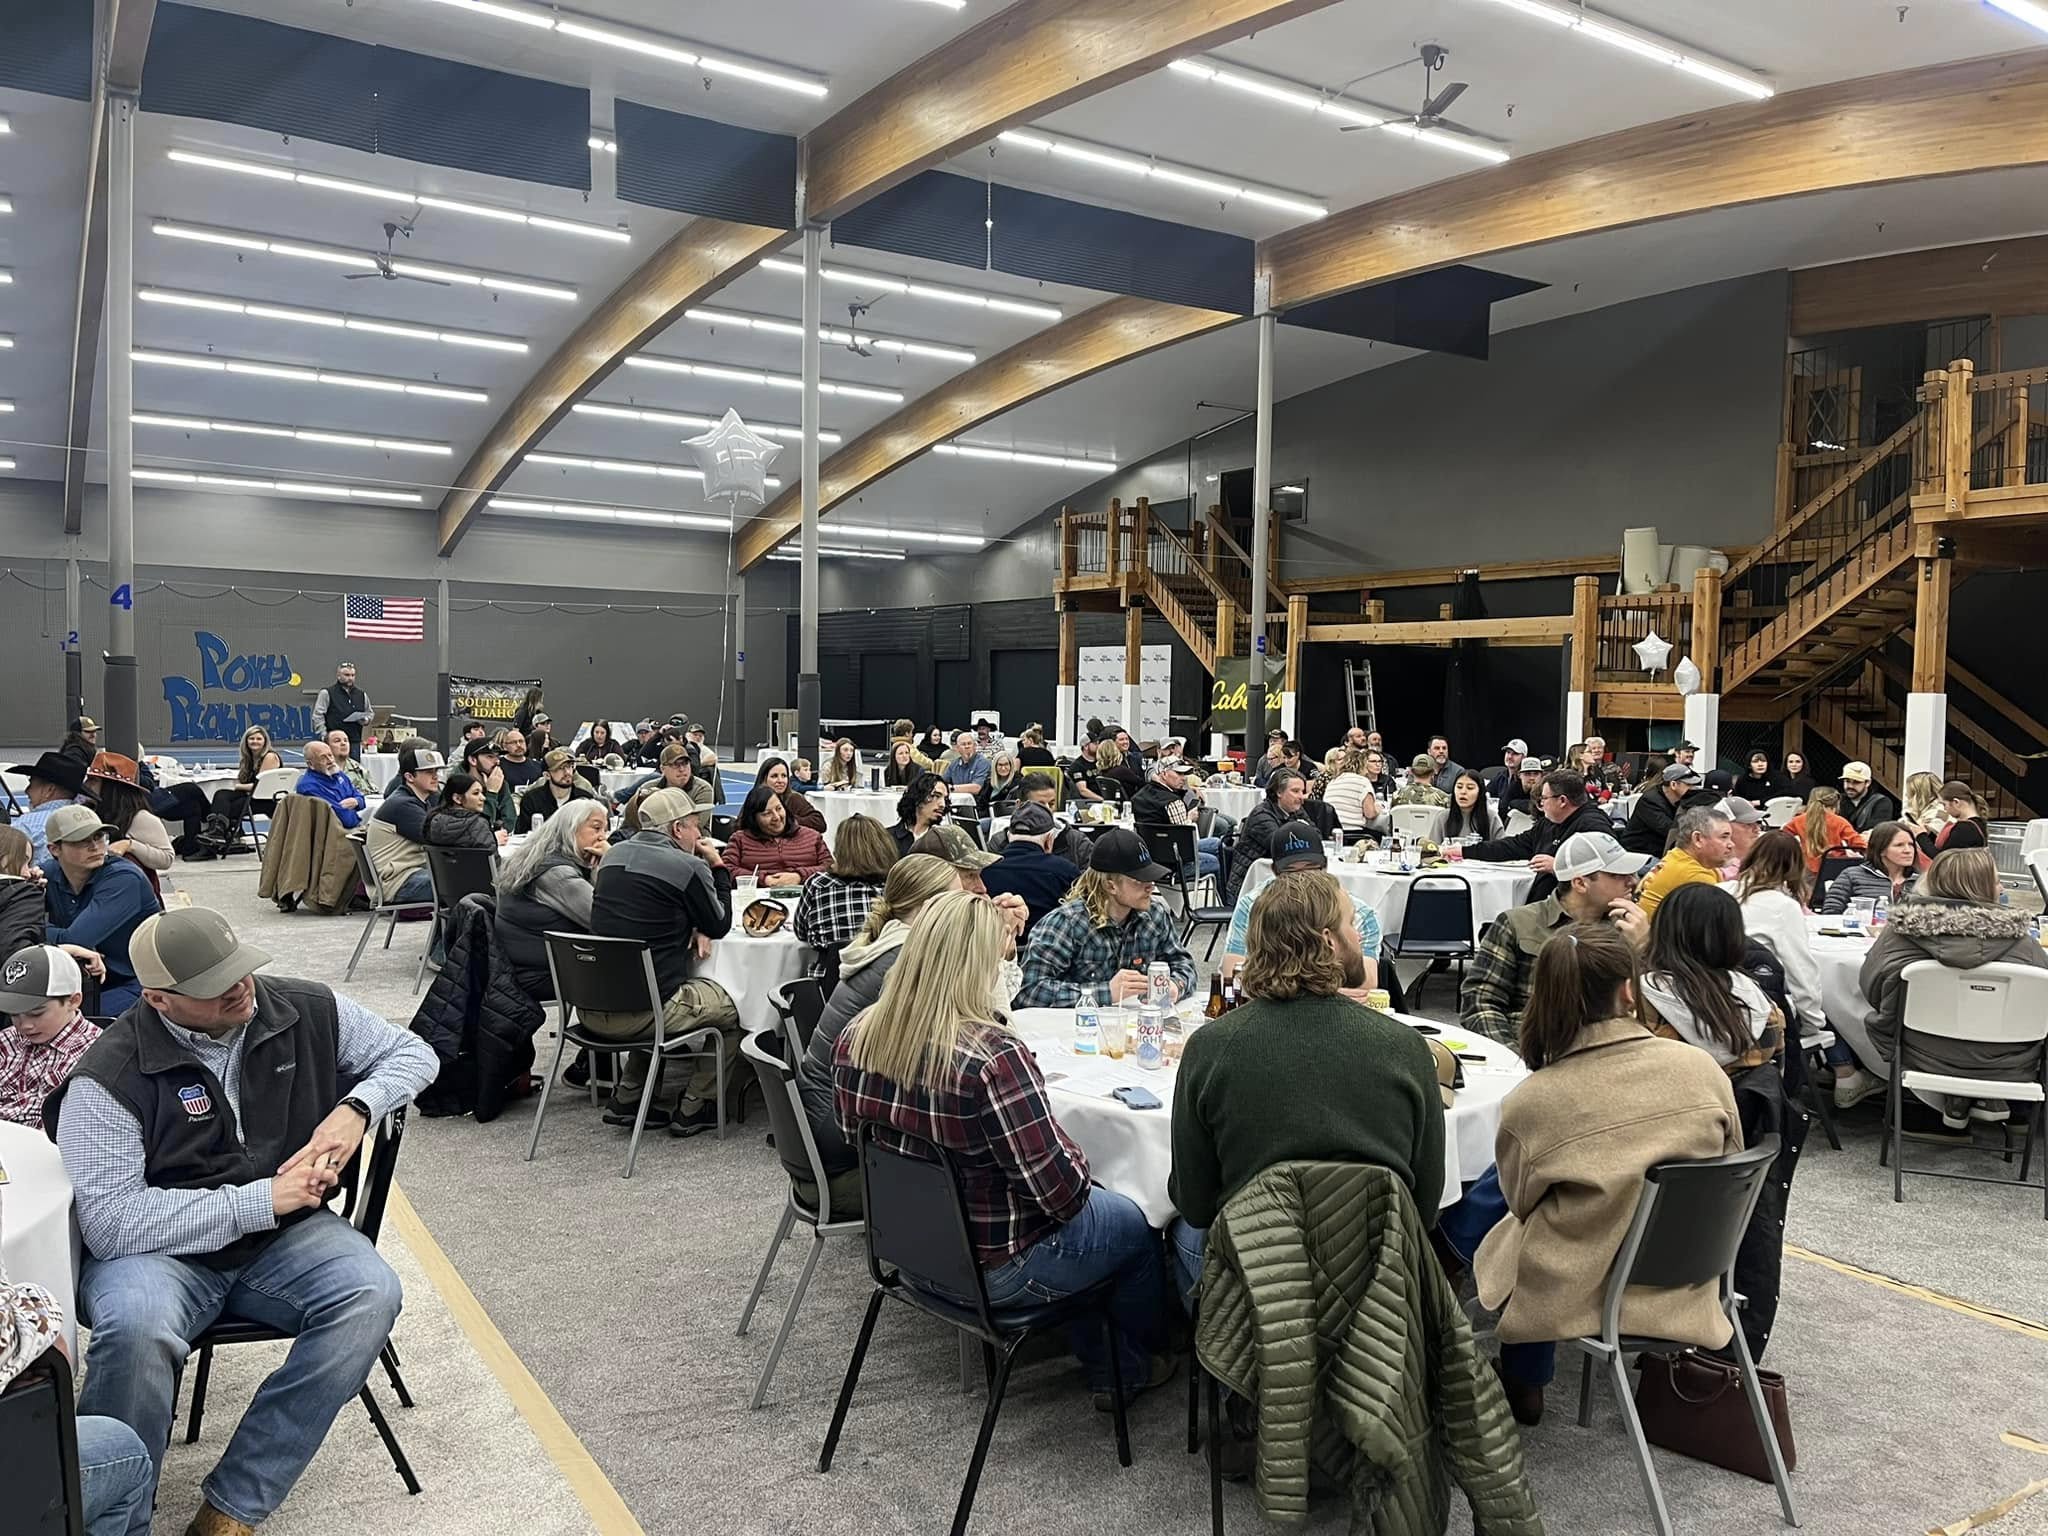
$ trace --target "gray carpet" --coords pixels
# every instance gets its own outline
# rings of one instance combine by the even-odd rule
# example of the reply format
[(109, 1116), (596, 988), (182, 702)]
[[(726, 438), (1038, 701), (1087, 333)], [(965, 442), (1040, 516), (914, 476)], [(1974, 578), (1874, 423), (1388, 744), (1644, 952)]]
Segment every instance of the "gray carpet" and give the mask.
[[(814, 1464), (869, 1286), (856, 1241), (828, 1249), (766, 1407), (745, 1406), (803, 1256), (801, 1240), (786, 1247), (748, 1339), (733, 1328), (779, 1210), (783, 1178), (757, 1116), (726, 1140), (649, 1138), (632, 1181), (618, 1178), (625, 1141), (576, 1095), (558, 1095), (536, 1162), (523, 1163), (530, 1104), (493, 1123), (418, 1121), (398, 1174), (425, 1223), (648, 1531), (911, 1533), (944, 1528), (971, 1448), (982, 1399), (961, 1397), (953, 1338), (896, 1307), (885, 1311), (833, 1473), (820, 1477)], [(1778, 1331), (1767, 1364), (1787, 1375), (1801, 1457), (1795, 1482), (1808, 1532), (1926, 1532), (1993, 1504), (2048, 1472), (2048, 1459), (2000, 1444), (2005, 1429), (2048, 1442), (2048, 1343), (1788, 1257)], [(1860, 1110), (1839, 1154), (1812, 1140), (1793, 1195), (1790, 1241), (1849, 1263), (2039, 1321), (2048, 1319), (2048, 1230), (2035, 1193), (1911, 1179), (1897, 1207)], [(1182, 1449), (1185, 1379), (1144, 1400), (1133, 1413), (1135, 1467), (1117, 1469), (1107, 1418), (1092, 1413), (1070, 1362), (1048, 1355), (1016, 1375), (977, 1503), (977, 1530), (1184, 1532), (1206, 1528), (1206, 1478)], [(1573, 1424), (1577, 1372), (1567, 1359), (1544, 1424), (1526, 1436), (1528, 1468), (1552, 1532), (1647, 1530), (1648, 1514), (1613, 1404), (1602, 1389), (1593, 1429)], [(283, 915), (254, 897), (255, 867), (245, 860), (180, 873), (196, 900), (223, 911), (277, 956), (276, 970), (338, 981), (361, 921)], [(1663, 1454), (1658, 1464), (1679, 1529), (1689, 1533), (1768, 1532), (1779, 1520), (1769, 1487)], [(411, 984), (425, 926), (401, 926), (391, 953), (372, 949), (348, 992), (402, 1023), (416, 1006)], [(2048, 1532), (2048, 1494), (2006, 1515), (1996, 1532)], [(1248, 1489), (1225, 1489), (1230, 1529), (1259, 1524)], [(445, 1531), (494, 1528), (482, 1511), (446, 1509)], [(1343, 1509), (1321, 1508), (1312, 1528), (1342, 1529)], [(309, 1481), (294, 1502), (307, 1509), (331, 1495)], [(1996, 1157), (1913, 1147), (1911, 1159)], [(1438, 981), (1428, 1012), (1452, 1002), (1452, 988)]]

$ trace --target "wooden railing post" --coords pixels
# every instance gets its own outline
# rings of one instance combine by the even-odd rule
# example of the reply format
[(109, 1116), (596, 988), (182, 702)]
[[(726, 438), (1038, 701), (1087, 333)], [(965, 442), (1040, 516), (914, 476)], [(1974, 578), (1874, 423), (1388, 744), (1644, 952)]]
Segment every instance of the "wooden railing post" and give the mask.
[(1151, 570), (1150, 535), (1151, 531), (1149, 499), (1141, 496), (1137, 499), (1132, 518), (1132, 547), (1127, 568), (1135, 575)]
[(1073, 508), (1062, 507), (1059, 517), (1059, 544), (1058, 571), (1061, 587), (1070, 585), (1076, 573), (1078, 562), (1078, 533), (1074, 521)]
[(1122, 550), (1123, 528), (1121, 500), (1111, 498), (1106, 521), (1106, 537), (1105, 570), (1112, 583), (1118, 578), (1123, 567), (1123, 554)]
[(1234, 637), (1238, 611), (1234, 602), (1227, 598), (1217, 600), (1216, 611), (1215, 654), (1219, 660), (1234, 655)]
[(1722, 596), (1720, 572), (1710, 566), (1701, 566), (1694, 575), (1691, 654), (1702, 675), (1701, 692), (1711, 694), (1720, 692), (1716, 680), (1719, 657)]
[(1912, 689), (1914, 693), (1946, 693), (1947, 653), (1952, 558), (1941, 552), (1947, 541), (1940, 541), (1917, 561), (1917, 584), (1913, 652)]
[(1945, 429), (1944, 459), (1945, 505), (1949, 517), (1962, 517), (1969, 492), (1973, 436), (1973, 407), (1972, 386), (1975, 363), (1966, 357), (1952, 361), (1945, 372), (1943, 421)]
[(2029, 419), (2029, 389), (2022, 384), (2006, 392), (2008, 398), (2003, 402), (2008, 414), (2002, 457), (2002, 483), (2008, 487), (2026, 484)]
[(1599, 637), (1599, 583), (1596, 577), (1582, 576), (1575, 579), (1572, 634), (1573, 644), (1570, 691), (1590, 696), (1594, 689)]

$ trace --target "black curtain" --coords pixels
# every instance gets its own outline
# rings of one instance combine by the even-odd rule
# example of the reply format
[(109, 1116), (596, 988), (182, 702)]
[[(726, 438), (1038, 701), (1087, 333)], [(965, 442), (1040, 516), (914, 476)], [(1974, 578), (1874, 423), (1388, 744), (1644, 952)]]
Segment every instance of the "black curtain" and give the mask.
[[(1444, 679), (1443, 730), (1451, 742), (1454, 759), (1467, 766), (1484, 765), (1493, 761), (1491, 705), (1494, 695), (1493, 657), (1488, 641), (1468, 640), (1454, 643)], [(1487, 615), (1478, 575), (1467, 572), (1459, 582), (1452, 600), (1452, 619), (1459, 620), (1480, 619)]]

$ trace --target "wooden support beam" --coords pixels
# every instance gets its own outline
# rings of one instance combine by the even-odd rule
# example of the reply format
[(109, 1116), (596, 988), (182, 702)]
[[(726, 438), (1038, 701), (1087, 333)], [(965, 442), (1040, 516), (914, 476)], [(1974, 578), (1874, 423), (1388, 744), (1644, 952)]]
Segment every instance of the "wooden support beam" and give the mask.
[(1574, 582), (1574, 603), (1570, 634), (1572, 643), (1570, 691), (1590, 696), (1594, 687), (1597, 667), (1599, 624), (1599, 585), (1596, 577), (1580, 576)]
[(1125, 644), (1126, 652), (1124, 678), (1126, 685), (1134, 685), (1142, 682), (1143, 608), (1134, 603), (1125, 610)]
[(1788, 331), (1793, 336), (1810, 336), (1866, 327), (1922, 322), (1933, 316), (2040, 314), (2048, 311), (2048, 237), (2037, 236), (1950, 246), (1844, 262), (1792, 272), (1789, 279)]
[(1937, 556), (1917, 561), (1918, 572), (1913, 647), (1912, 691), (1919, 693), (1939, 693), (1945, 691), (1951, 568), (1951, 559)]
[(1974, 441), (1971, 383), (1974, 373), (1974, 361), (1966, 357), (1953, 360), (1945, 371), (1941, 420), (1945, 507), (1951, 516), (1963, 515), (1970, 491), (1971, 463)]
[[(1441, 618), (1435, 621), (1307, 624), (1308, 642), (1333, 642), (1379, 644), (1434, 644), (1468, 640), (1545, 640), (1557, 644), (1574, 632), (1573, 615), (1459, 620)], [(1296, 596), (1305, 605), (1305, 594)]]
[(1533, 579), (1584, 574), (1611, 575), (1619, 572), (1619, 555), (1594, 554), (1581, 557), (1555, 558), (1403, 569), (1381, 572), (1357, 572), (1293, 579), (1282, 584), (1286, 592), (1314, 594), (1360, 591), (1368, 593), (1391, 588), (1455, 584), (1467, 574), (1476, 572), (1482, 581)]
[[(1117, 298), (1072, 316), (961, 372), (832, 454), (820, 467), (820, 515), (931, 447), (1054, 388), (1178, 341), (1236, 323), (1241, 316), (1148, 300)], [(739, 532), (738, 567), (750, 570), (796, 528), (799, 518), (800, 486), (793, 480)]]
[(1690, 653), (1702, 676), (1701, 692), (1718, 694), (1717, 677), (1720, 636), (1722, 591), (1720, 573), (1711, 566), (1702, 566), (1695, 572), (1691, 626), (1692, 639)]
[(1229, 598), (1218, 599), (1216, 607), (1216, 655), (1219, 660), (1234, 656), (1235, 631), (1239, 610)]
[(1483, 259), (1530, 245), (1734, 206), (1829, 191), (2048, 162), (2048, 50), (2036, 49), (1809, 87), (1572, 143), (1364, 204), (1261, 242), (1258, 262), (1271, 304), (1283, 310), (1418, 271)]
[(1064, 610), (1059, 614), (1058, 635), (1058, 686), (1077, 686), (1079, 681), (1078, 638), (1078, 616), (1073, 610)]
[(1079, 536), (1072, 508), (1063, 506), (1059, 515), (1059, 578), (1062, 586), (1072, 581), (1077, 571)]
[(1307, 594), (1293, 594), (1287, 600), (1286, 657), (1284, 688), (1289, 693), (1296, 692), (1299, 686), (1301, 650), (1313, 627), (1309, 622)]

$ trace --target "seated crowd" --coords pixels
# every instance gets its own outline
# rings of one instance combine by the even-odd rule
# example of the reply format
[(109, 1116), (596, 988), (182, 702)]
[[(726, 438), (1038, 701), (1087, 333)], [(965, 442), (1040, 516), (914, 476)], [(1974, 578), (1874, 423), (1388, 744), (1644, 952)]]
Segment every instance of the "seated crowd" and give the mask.
[[(493, 857), (493, 892), (481, 924), (518, 993), (537, 1007), (553, 995), (545, 934), (584, 933), (646, 944), (669, 1035), (711, 1028), (716, 1052), (679, 1063), (625, 1051), (602, 1118), (686, 1137), (714, 1127), (738, 1084), (739, 1002), (701, 968), (766, 887), (794, 892), (793, 927), (825, 989), (824, 1011), (792, 1069), (835, 1211), (860, 1209), (862, 1132), (897, 1150), (943, 1149), (958, 1170), (985, 1292), (1000, 1317), (1106, 1284), (1113, 1342), (1090, 1320), (1070, 1340), (1097, 1409), (1134, 1397), (1171, 1379), (1178, 1362), (1158, 1299), (1228, 1288), (1280, 1186), (1312, 1163), (1368, 1165), (1380, 1196), (1335, 1220), (1414, 1222), (1431, 1287), (1466, 1272), (1498, 1322), (1501, 1410), (1537, 1423), (1559, 1342), (1598, 1330), (1607, 1276), (1652, 1165), (1721, 1155), (1792, 1124), (1803, 1033), (1825, 1025), (1807, 917), (1868, 898), (1889, 911), (1860, 975), (1874, 1060), (1832, 1047), (1833, 1103), (1846, 1109), (1877, 1091), (1895, 1053), (1940, 1072), (2016, 1076), (2042, 1049), (1923, 1039), (1903, 1028), (1903, 972), (1911, 962), (2048, 964), (2023, 915), (2003, 904), (1976, 797), (1962, 783), (1907, 783), (1900, 806), (1850, 763), (1838, 790), (1810, 784), (1786, 826), (1769, 831), (1763, 805), (1797, 793), (1805, 764), (1703, 773), (1686, 743), (1666, 762), (1614, 762), (1596, 737), (1551, 764), (1514, 739), (1485, 773), (1460, 766), (1436, 735), (1396, 781), (1380, 733), (1354, 729), (1319, 762), (1277, 731), (1242, 776), (1263, 793), (1240, 821), (1205, 805), (1205, 775), (1177, 741), (1141, 742), (1102, 722), (1061, 762), (1035, 725), (1009, 743), (986, 720), (948, 737), (900, 722), (880, 772), (896, 816), (825, 818), (822, 798), (869, 782), (851, 740), (807, 760), (767, 756), (731, 800), (703, 731), (678, 715), (615, 745), (603, 725), (560, 747), (537, 712), (526, 729), (472, 734), (453, 772), (437, 746), (408, 741), (380, 793), (342, 739), (307, 742), (295, 787), (355, 831), (388, 901), (429, 901), (428, 848), (475, 849)], [(244, 1312), (297, 1335), (204, 1486), (197, 1536), (248, 1531), (281, 1503), (384, 1347), (401, 1302), (397, 1277), (327, 1202), (369, 1129), (444, 1070), (420, 1018), (408, 1034), (322, 984), (268, 975), (268, 958), (207, 908), (161, 908), (173, 847), (136, 762), (96, 750), (29, 764), (29, 802), (0, 840), (0, 1114), (51, 1131), (73, 1181), (86, 1250), (78, 1297), (93, 1334), (78, 1436), (92, 1531), (145, 1531), (184, 1357), (215, 1318)], [(1381, 921), (1330, 865), (1342, 847), (1396, 838), (1407, 807), (1471, 862), (1527, 866), (1528, 898), (1484, 929), (1458, 999), (1463, 1029), (1516, 1051), (1530, 1072), (1504, 1099), (1492, 1167), (1446, 1187), (1446, 1116), (1456, 1059), (1384, 1009)], [(1171, 1088), (1171, 1223), (1157, 1231), (1133, 1198), (1096, 1183), (1012, 1014), (1194, 995), (1199, 969), (1161, 889), (1209, 879), (1231, 914), (1219, 970), (1240, 1003), (1185, 1035)], [(1622, 1330), (1724, 1351), (1730, 1320), (1709, 1287), (1627, 1295)], [(1745, 1339), (1761, 1355), (1776, 1305), (1782, 1186), (1744, 1257)], [(56, 1328), (51, 1297), (0, 1285), (0, 1386)], [(1315, 1411), (1292, 1397), (1233, 1403), (1221, 1456), (1233, 1476), (1250, 1471), (1261, 1436)], [(2010, 1116), (2005, 1103), (1937, 1097), (1905, 1104), (1910, 1125), (1956, 1133)], [(235, 823), (277, 754), (252, 731), (229, 803), (202, 811)], [(578, 1024), (601, 1041), (642, 1039), (650, 1014), (580, 1011)], [(1434, 1431), (1456, 1441), (1493, 1411), (1484, 1394)], [(1109, 801), (1129, 818), (1082, 828), (1062, 813)], [(646, 778), (607, 795), (602, 766), (645, 769)], [(1603, 803), (1641, 784), (1625, 820)]]

